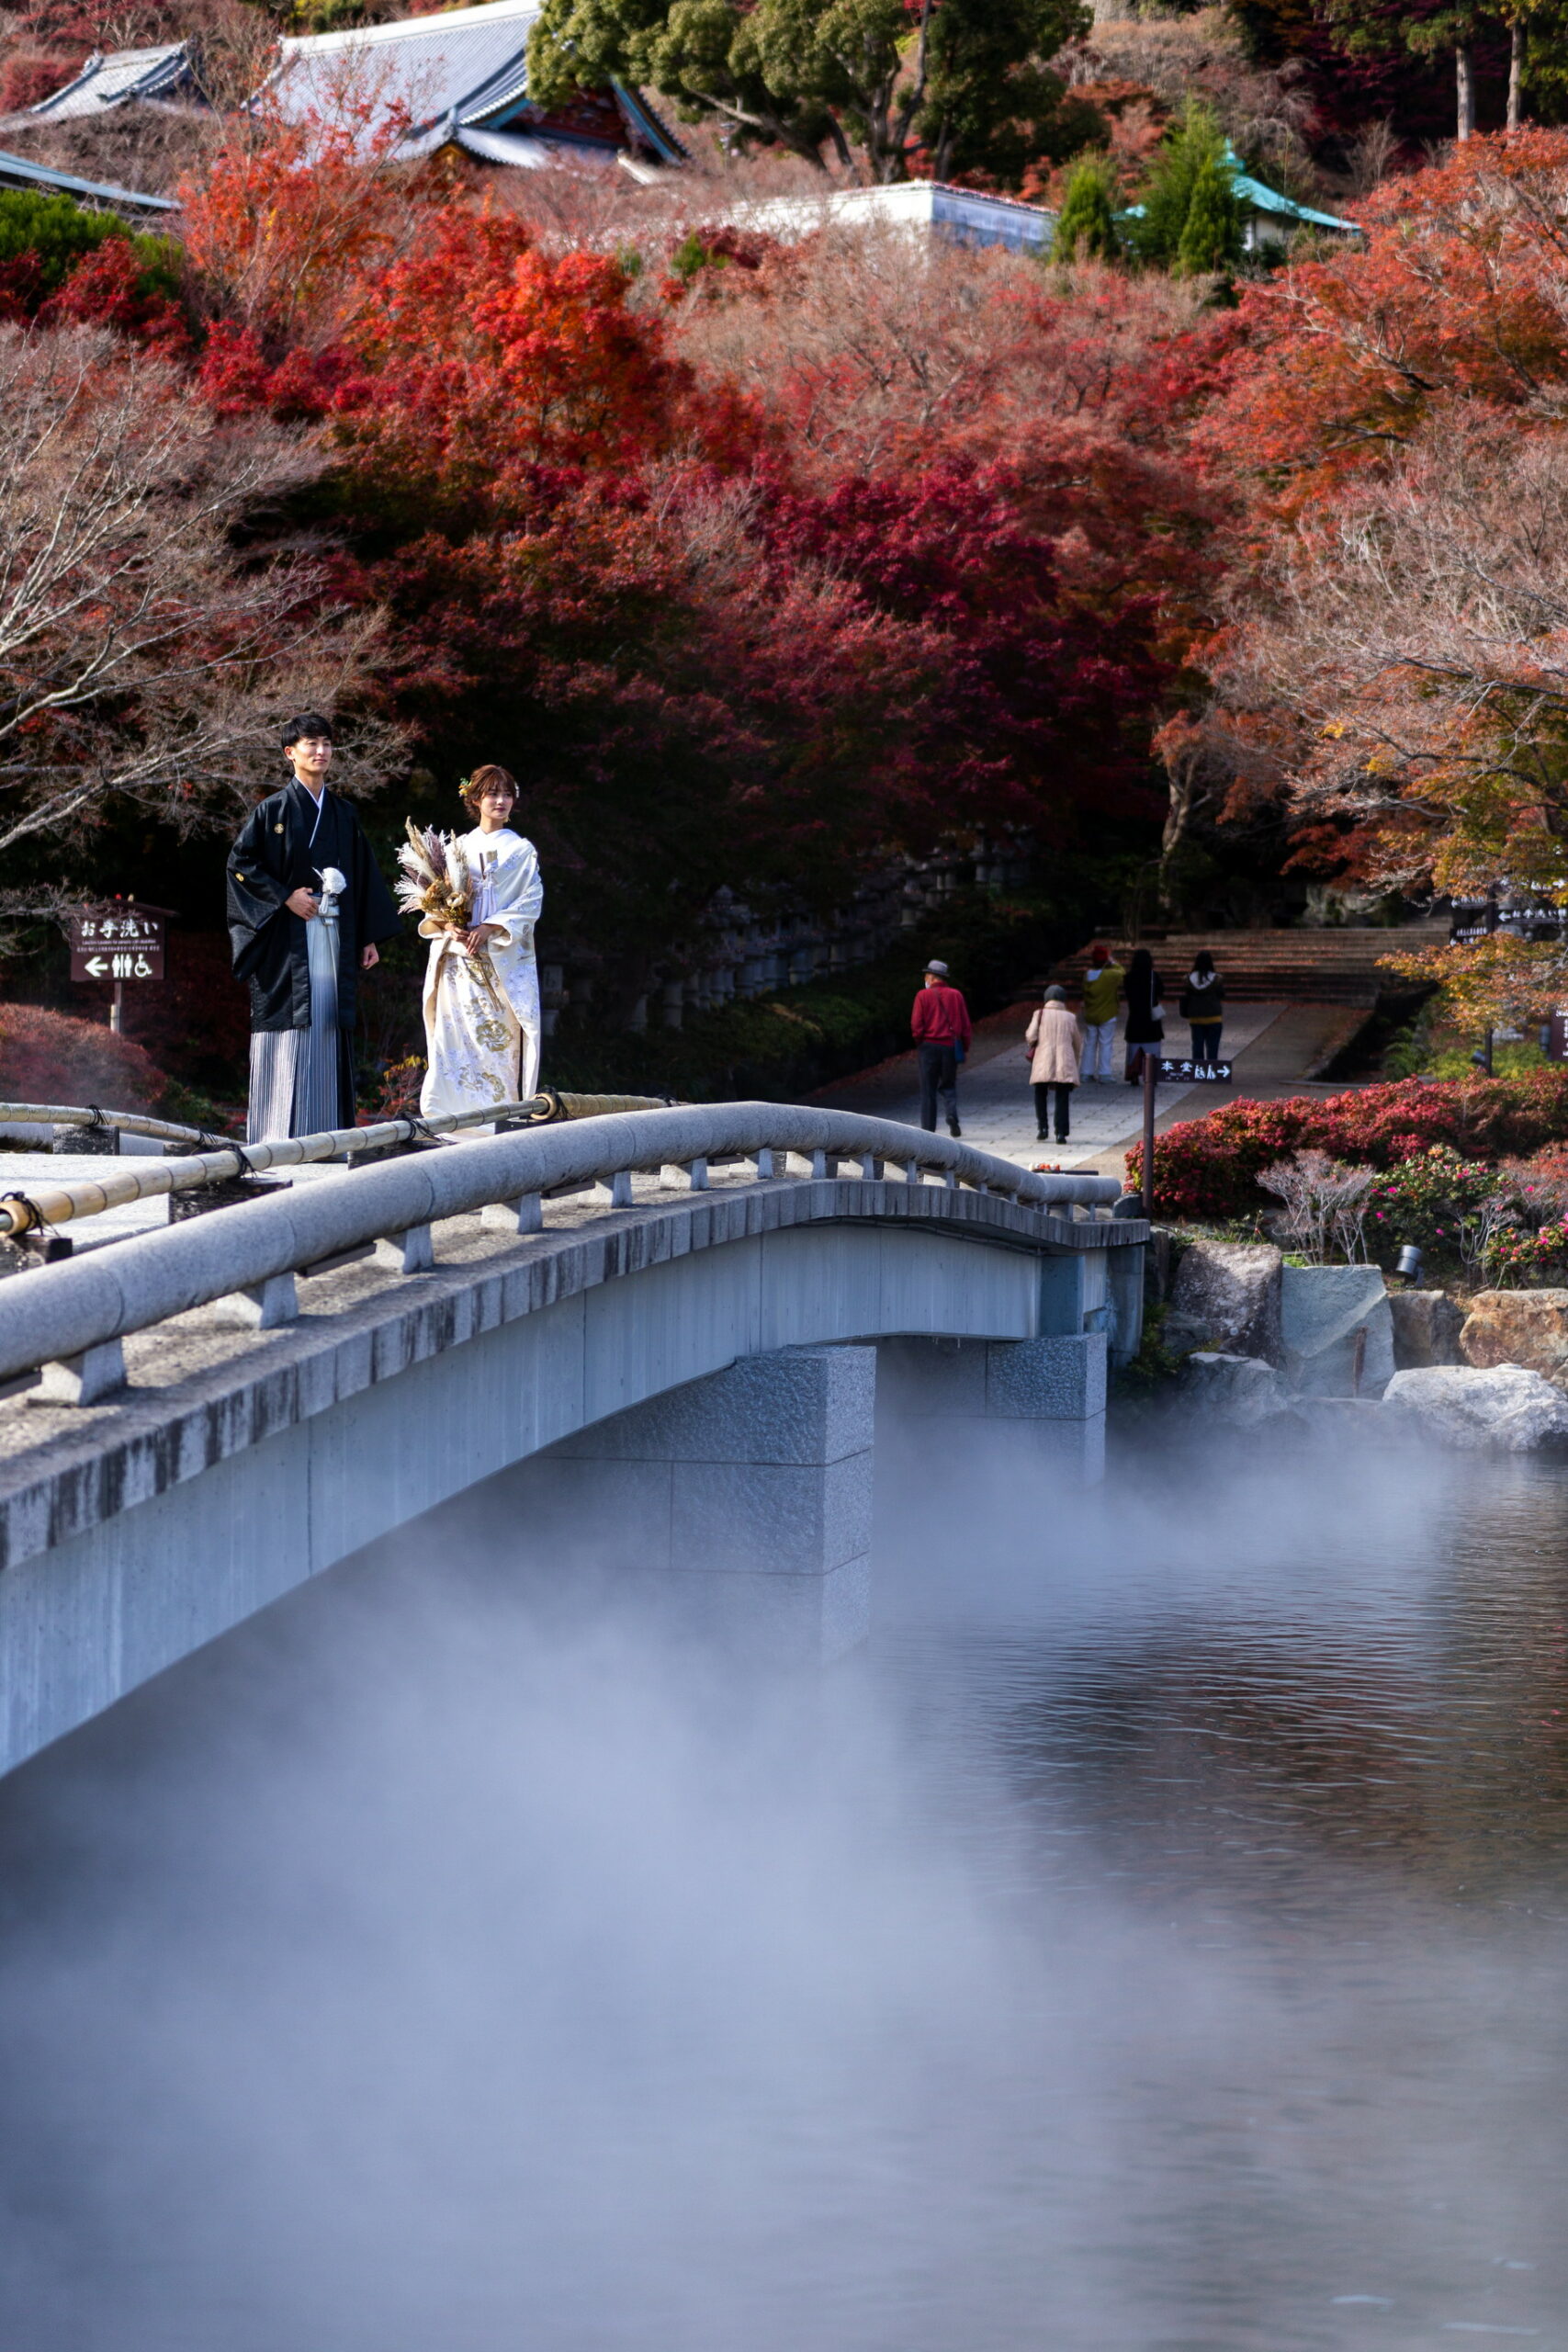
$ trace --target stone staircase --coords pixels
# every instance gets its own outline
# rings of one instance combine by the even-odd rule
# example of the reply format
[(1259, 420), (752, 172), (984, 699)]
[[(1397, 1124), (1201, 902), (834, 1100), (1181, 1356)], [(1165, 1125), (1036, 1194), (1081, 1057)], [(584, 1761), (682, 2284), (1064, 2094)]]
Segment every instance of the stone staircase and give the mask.
[[(1311, 1002), (1371, 1009), (1380, 996), (1402, 986), (1395, 976), (1380, 969), (1380, 959), (1391, 953), (1416, 950), (1448, 940), (1446, 921), (1400, 926), (1156, 933), (1145, 932), (1140, 943), (1149, 948), (1164, 985), (1168, 1012), (1174, 1012), (1179, 990), (1198, 950), (1207, 947), (1224, 980), (1226, 1002)], [(1087, 949), (1059, 960), (1049, 978), (1077, 992), (1087, 963)], [(1115, 961), (1125, 967), (1133, 943), (1111, 940)]]

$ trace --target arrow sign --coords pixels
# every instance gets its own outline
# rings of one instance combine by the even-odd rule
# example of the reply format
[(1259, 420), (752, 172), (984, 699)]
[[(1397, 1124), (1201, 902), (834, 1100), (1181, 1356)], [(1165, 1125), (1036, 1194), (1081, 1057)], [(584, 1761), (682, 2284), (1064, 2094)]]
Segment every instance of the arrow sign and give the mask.
[(71, 950), (71, 978), (75, 981), (163, 981), (164, 976), (164, 915), (128, 902), (111, 902), (94, 908), (85, 908), (63, 918)]

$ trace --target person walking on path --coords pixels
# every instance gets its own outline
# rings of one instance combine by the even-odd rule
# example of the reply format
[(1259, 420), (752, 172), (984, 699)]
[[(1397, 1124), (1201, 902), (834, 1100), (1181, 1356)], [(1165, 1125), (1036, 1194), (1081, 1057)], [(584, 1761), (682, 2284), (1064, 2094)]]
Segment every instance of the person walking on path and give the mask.
[(1211, 953), (1205, 949), (1197, 954), (1179, 1001), (1179, 1013), (1190, 1024), (1191, 1057), (1193, 1064), (1207, 1068), (1219, 1058), (1223, 1022), (1224, 980), (1215, 969)]
[(1082, 1020), (1085, 1038), (1082, 1076), (1086, 1082), (1112, 1081), (1118, 1001), (1124, 975), (1104, 943), (1097, 941), (1091, 944), (1084, 980)]
[(1026, 1033), (1025, 1052), (1032, 1052), (1032, 1079), (1037, 1123), (1037, 1140), (1047, 1140), (1047, 1116), (1054, 1097), (1055, 1140), (1061, 1145), (1069, 1140), (1069, 1096), (1079, 1077), (1083, 1035), (1060, 986), (1054, 985), (1046, 989), (1043, 1006), (1032, 1014)]
[(956, 1088), (958, 1064), (966, 1051), (972, 1035), (972, 1023), (963, 992), (950, 984), (948, 965), (934, 958), (926, 967), (922, 988), (913, 1004), (911, 1025), (919, 1068), (922, 1129), (936, 1132), (938, 1096), (942, 1097), (951, 1136), (960, 1136)]
[(1128, 1010), (1124, 1035), (1126, 1049), (1126, 1082), (1135, 1084), (1142, 1082), (1145, 1057), (1163, 1043), (1163, 984), (1147, 948), (1138, 946), (1130, 956), (1122, 989)]

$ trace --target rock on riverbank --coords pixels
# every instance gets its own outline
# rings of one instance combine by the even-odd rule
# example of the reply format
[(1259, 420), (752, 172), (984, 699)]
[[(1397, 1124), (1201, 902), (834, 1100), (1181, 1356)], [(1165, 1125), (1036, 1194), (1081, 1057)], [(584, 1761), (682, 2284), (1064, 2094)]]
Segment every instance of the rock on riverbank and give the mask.
[(1535, 1371), (1512, 1363), (1487, 1369), (1467, 1366), (1436, 1366), (1396, 1373), (1383, 1394), (1382, 1413), (1395, 1426), (1402, 1423), (1447, 1444), (1466, 1449), (1486, 1448), (1523, 1452), (1550, 1442), (1568, 1442), (1568, 1397)]
[(1568, 1289), (1482, 1291), (1473, 1295), (1460, 1340), (1463, 1358), (1471, 1366), (1484, 1370), (1509, 1364), (1526, 1367), (1560, 1387), (1568, 1386)]

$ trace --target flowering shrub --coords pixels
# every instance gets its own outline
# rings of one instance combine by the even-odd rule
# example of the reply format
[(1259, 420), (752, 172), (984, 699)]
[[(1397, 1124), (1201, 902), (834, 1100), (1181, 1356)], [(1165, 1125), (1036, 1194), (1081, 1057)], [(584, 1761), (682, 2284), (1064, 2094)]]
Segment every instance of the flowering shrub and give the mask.
[[(1258, 1206), (1257, 1179), (1267, 1167), (1303, 1149), (1319, 1149), (1338, 1159), (1393, 1170), (1436, 1145), (1450, 1145), (1462, 1158), (1493, 1161), (1534, 1151), (1550, 1142), (1568, 1137), (1568, 1070), (1553, 1066), (1514, 1077), (1434, 1082), (1413, 1080), (1362, 1089), (1325, 1099), (1301, 1096), (1273, 1102), (1240, 1101), (1217, 1110), (1205, 1119), (1178, 1125), (1156, 1141), (1155, 1165), (1156, 1209), (1168, 1216), (1222, 1218), (1249, 1216)], [(1139, 1146), (1126, 1155), (1128, 1187), (1141, 1185), (1142, 1151)]]
[(1538, 1228), (1516, 1226), (1497, 1235), (1486, 1261), (1490, 1278), (1500, 1286), (1519, 1287), (1536, 1283), (1561, 1284), (1568, 1274), (1568, 1216), (1559, 1216)]
[(1388, 1170), (1375, 1187), (1369, 1207), (1369, 1238), (1373, 1254), (1382, 1257), (1404, 1242), (1416, 1242), (1426, 1250), (1461, 1259), (1474, 1272), (1494, 1261), (1502, 1238), (1516, 1227), (1521, 1209), (1511, 1173), (1477, 1160), (1466, 1160), (1449, 1145), (1435, 1145)]

